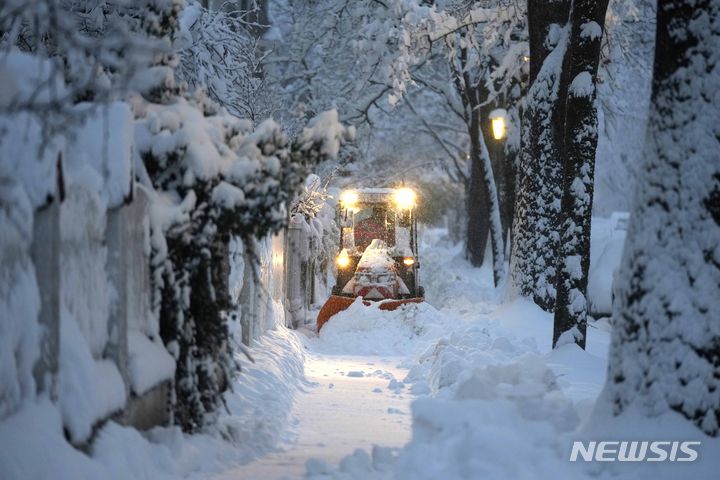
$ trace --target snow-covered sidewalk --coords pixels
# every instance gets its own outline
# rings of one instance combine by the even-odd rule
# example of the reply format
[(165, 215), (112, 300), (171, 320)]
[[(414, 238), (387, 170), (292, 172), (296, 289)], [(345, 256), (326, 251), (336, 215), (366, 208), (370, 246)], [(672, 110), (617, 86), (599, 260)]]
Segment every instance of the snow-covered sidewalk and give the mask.
[(267, 455), (256, 461), (213, 477), (219, 479), (267, 479), (304, 476), (307, 459), (319, 458), (335, 464), (358, 448), (371, 449), (374, 444), (396, 447), (403, 447), (410, 439), (410, 395), (388, 389), (389, 382), (396, 378), (403, 378), (407, 371), (396, 367), (397, 358), (348, 357), (322, 356), (313, 354), (307, 358), (305, 365), (305, 378), (312, 383), (305, 392), (297, 394), (292, 411), (294, 421), (290, 431), (294, 432), (296, 438), (280, 451)]

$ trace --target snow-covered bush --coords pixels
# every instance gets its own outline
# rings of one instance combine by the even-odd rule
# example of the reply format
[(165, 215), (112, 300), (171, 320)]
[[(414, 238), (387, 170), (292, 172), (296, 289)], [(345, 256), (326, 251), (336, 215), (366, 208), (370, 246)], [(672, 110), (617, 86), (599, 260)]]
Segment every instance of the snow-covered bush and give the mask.
[[(221, 394), (234, 370), (226, 318), (232, 306), (229, 284), (229, 243), (231, 237), (239, 237), (250, 251), (250, 258), (258, 256), (252, 251), (255, 241), (280, 230), (288, 221), (287, 204), (301, 185), (310, 167), (336, 154), (341, 144), (352, 137), (353, 131), (339, 124), (336, 111), (325, 112), (313, 119), (295, 141), (288, 140), (278, 123), (268, 119), (254, 128), (251, 122), (233, 116), (207, 96), (206, 91), (185, 92), (172, 75), (177, 62), (170, 56), (157, 58), (152, 69), (161, 69), (167, 74), (147, 77), (142, 91), (132, 101), (136, 118), (136, 153), (140, 177), (155, 193), (153, 248), (154, 308), (159, 316), (163, 339), (178, 362), (174, 403), (175, 421), (188, 431), (193, 431), (212, 421), (222, 401)], [(161, 37), (174, 36), (180, 23), (178, 13), (170, 3), (160, 16), (166, 20), (160, 30), (149, 33)]]

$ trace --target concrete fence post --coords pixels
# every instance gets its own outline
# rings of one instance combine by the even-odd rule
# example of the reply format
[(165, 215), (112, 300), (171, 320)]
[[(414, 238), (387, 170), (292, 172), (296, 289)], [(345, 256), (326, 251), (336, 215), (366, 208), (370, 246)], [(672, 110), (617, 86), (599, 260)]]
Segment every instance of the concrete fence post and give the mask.
[(255, 334), (254, 330), (256, 325), (256, 287), (252, 260), (246, 252), (243, 255), (244, 264), (243, 275), (243, 285), (240, 293), (239, 300), (241, 307), (241, 318), (240, 322), (242, 330), (241, 341), (248, 347), (252, 346), (253, 340)]
[(308, 291), (307, 262), (310, 245), (306, 228), (303, 217), (293, 216), (290, 221), (287, 231), (286, 254), (285, 264), (286, 268), (286, 309), (288, 320), (293, 329), (307, 322)]
[(36, 275), (41, 302), (38, 322), (41, 327), (40, 350), (40, 355), (33, 369), (36, 384), (38, 393), (46, 393), (53, 401), (57, 399), (57, 376), (59, 365), (60, 325), (60, 294), (61, 290), (60, 251), (61, 234), (60, 229), (60, 211), (61, 203), (57, 200), (53, 200), (49, 205), (35, 213), (33, 237), (31, 248), (31, 254), (36, 270)]
[(126, 385), (130, 389), (128, 366), (128, 328), (131, 327), (152, 337), (157, 335), (156, 328), (150, 321), (151, 317), (149, 296), (150, 290), (149, 260), (145, 251), (146, 241), (146, 225), (149, 214), (149, 200), (144, 190), (138, 188), (131, 203), (122, 205), (107, 212), (106, 240), (108, 252), (107, 257), (107, 273), (109, 281), (114, 288), (115, 294), (110, 306), (108, 326), (108, 341), (106, 345), (105, 356), (112, 359), (116, 364)]

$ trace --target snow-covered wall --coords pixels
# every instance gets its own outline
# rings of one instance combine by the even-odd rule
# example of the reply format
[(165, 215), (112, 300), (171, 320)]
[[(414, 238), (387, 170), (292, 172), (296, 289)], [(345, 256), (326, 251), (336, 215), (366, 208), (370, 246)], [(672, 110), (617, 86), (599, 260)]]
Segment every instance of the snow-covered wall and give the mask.
[(253, 261), (239, 238), (234, 238), (230, 245), (230, 292), (232, 301), (236, 306), (233, 325), (233, 336), (247, 346), (251, 346), (268, 330), (272, 329), (278, 324), (286, 324), (285, 299), (286, 286), (285, 263), (285, 232), (281, 232), (258, 242), (255, 247), (258, 264), (255, 270), (250, 267)]
[[(55, 135), (40, 114), (29, 112), (0, 114), (0, 421), (42, 396), (52, 400), (70, 440), (77, 444), (86, 443), (98, 422), (121, 412), (147, 391), (174, 378), (175, 363), (160, 340), (157, 318), (151, 312), (149, 298), (149, 198), (133, 181), (134, 116), (125, 102), (107, 104), (81, 104), (75, 107), (75, 116), (63, 135)], [(45, 83), (62, 91), (63, 81), (48, 81), (53, 70), (36, 58), (19, 52), (7, 55), (0, 71), (0, 83), (11, 90), (14, 96), (0, 98), (0, 107), (12, 99), (44, 95)], [(162, 412), (167, 409), (161, 397)]]

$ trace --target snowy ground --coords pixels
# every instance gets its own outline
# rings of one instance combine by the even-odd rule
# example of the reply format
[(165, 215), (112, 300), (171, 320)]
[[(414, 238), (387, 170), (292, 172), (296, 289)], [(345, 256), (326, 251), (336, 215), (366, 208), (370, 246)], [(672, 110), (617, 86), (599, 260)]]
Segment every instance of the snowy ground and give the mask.
[[(293, 332), (281, 327), (267, 333), (252, 350), (256, 364), (244, 363), (244, 370), (227, 396), (228, 410), (214, 431), (188, 437), (174, 428), (159, 428), (143, 435), (112, 423), (100, 430), (87, 456), (64, 442), (58, 410), (45, 400), (27, 406), (0, 425), (0, 476), (3, 480), (59, 478), (163, 479), (168, 478), (215, 479), (331, 478), (466, 479), (548, 478), (716, 478), (720, 441), (708, 439), (674, 413), (646, 421), (629, 414), (612, 420), (595, 406), (605, 379), (610, 327), (604, 319), (590, 324), (587, 352), (570, 345), (551, 351), (552, 317), (525, 300), (506, 301), (492, 286), (490, 270), (471, 268), (462, 258), (460, 247), (447, 244), (442, 231), (425, 231), (422, 268), (429, 301), (387, 313), (357, 302), (326, 325), (318, 338), (311, 328)], [(568, 458), (573, 440), (703, 440), (698, 463), (569, 463)], [(35, 451), (47, 452), (39, 462)]]
[[(513, 455), (499, 455), (500, 438), (526, 449), (538, 465), (547, 464), (548, 475), (557, 468), (561, 440), (539, 449), (533, 443), (523, 446), (528, 433), (527, 422), (550, 419), (550, 426), (540, 422), (538, 437), (573, 431), (588, 417), (604, 382), (609, 334), (603, 322), (591, 329), (587, 353), (571, 346), (552, 352), (550, 347), (552, 318), (526, 301), (503, 304), (502, 294), (493, 288), (490, 270), (471, 268), (462, 258), (460, 247), (445, 243), (443, 231), (428, 231), (425, 236), (423, 269), (428, 293), (428, 304), (408, 306), (393, 313), (355, 304), (326, 325), (318, 339), (310, 330), (299, 335), (306, 349), (305, 377), (312, 385), (296, 396), (293, 410), (295, 441), (259, 460), (223, 473), (216, 478), (293, 478), (305, 475), (359, 478), (373, 475), (407, 478), (467, 477), (468, 462), (487, 462), (479, 472), (516, 475), (537, 473)], [(467, 429), (470, 418), (474, 425), (471, 432), (459, 433), (456, 428)], [(448, 464), (458, 465), (459, 471), (448, 472)], [(415, 424), (411, 439), (411, 410)], [(475, 411), (484, 402), (489, 402), (481, 411)], [(460, 455), (464, 461), (451, 460)], [(520, 412), (512, 412), (520, 404)]]
[(307, 459), (317, 457), (334, 464), (358, 448), (372, 449), (373, 444), (401, 447), (410, 440), (410, 396), (401, 392), (397, 394), (387, 388), (392, 378), (404, 378), (406, 371), (396, 367), (396, 358), (384, 357), (368, 361), (369, 357), (324, 356), (312, 355), (307, 358), (305, 365), (305, 377), (313, 383), (304, 392), (297, 396), (292, 412), (294, 420), (291, 429), (295, 436), (294, 442), (282, 446), (283, 451), (272, 453), (256, 461), (236, 469), (232, 469), (212, 478), (221, 479), (264, 479), (303, 476)]

